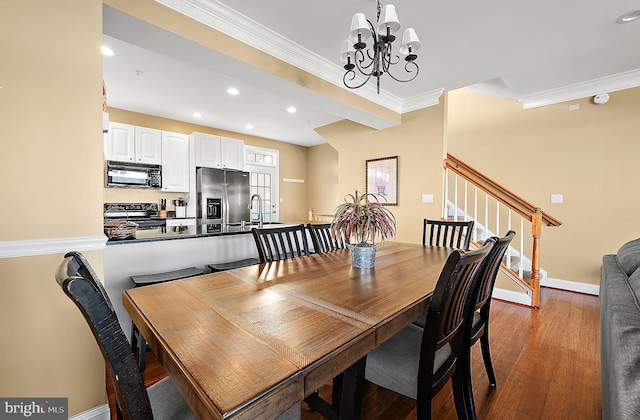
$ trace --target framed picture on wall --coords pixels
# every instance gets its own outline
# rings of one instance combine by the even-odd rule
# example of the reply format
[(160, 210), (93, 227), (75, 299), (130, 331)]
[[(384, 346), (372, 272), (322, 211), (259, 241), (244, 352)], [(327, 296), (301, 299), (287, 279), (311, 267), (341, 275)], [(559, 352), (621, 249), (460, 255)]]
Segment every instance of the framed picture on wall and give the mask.
[(393, 156), (374, 159), (366, 160), (366, 167), (365, 171), (366, 181), (366, 192), (375, 195), (382, 205), (398, 205), (398, 156)]

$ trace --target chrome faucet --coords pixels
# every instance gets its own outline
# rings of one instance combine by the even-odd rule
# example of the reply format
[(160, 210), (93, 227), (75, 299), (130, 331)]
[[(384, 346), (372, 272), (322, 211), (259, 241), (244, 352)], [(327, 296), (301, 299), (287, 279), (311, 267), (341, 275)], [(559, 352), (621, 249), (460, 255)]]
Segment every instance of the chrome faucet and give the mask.
[(260, 195), (258, 194), (253, 194), (251, 197), (248, 207), (250, 210), (253, 209), (253, 202), (256, 197), (258, 201), (258, 223), (259, 228), (263, 228), (263, 220), (262, 203), (262, 199)]

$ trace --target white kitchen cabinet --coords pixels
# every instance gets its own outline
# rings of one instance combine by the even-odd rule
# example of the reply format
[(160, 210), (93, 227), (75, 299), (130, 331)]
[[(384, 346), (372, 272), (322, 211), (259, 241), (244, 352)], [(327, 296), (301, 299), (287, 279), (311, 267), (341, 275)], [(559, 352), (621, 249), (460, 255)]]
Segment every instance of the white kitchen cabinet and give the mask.
[(243, 141), (229, 138), (216, 136), (202, 133), (192, 133), (192, 137), (195, 144), (195, 165), (198, 167), (221, 168), (243, 170), (244, 166), (244, 145)]
[(104, 147), (105, 159), (109, 160), (127, 162), (134, 162), (148, 164), (161, 164), (161, 132), (160, 130), (143, 127), (139, 127), (126, 124), (111, 122), (109, 125), (109, 132), (104, 135)]
[(222, 168), (221, 143), (221, 137), (200, 133), (193, 133), (192, 137), (195, 144), (195, 163), (196, 167), (218, 168)]
[(224, 168), (240, 170), (244, 170), (244, 145), (243, 141), (229, 138), (221, 137), (221, 146), (222, 164)]
[(182, 134), (162, 131), (161, 135), (162, 141), (162, 191), (175, 192), (189, 192), (189, 136)]
[(123, 161), (127, 162), (134, 161), (135, 153), (135, 141), (134, 126), (118, 123), (111, 122), (109, 125), (109, 132), (104, 134), (104, 146), (105, 160)]
[(162, 153), (161, 130), (136, 126), (134, 130), (135, 136), (135, 161), (140, 163), (155, 164), (161, 164), (162, 158)]

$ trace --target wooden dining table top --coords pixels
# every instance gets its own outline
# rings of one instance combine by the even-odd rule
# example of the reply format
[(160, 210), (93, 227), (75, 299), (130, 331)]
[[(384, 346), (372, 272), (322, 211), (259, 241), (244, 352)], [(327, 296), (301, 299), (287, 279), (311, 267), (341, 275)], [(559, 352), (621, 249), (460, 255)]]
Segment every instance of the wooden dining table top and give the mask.
[(378, 248), (374, 270), (352, 268), (349, 250), (343, 250), (278, 261), (127, 290), (123, 294), (123, 304), (169, 375), (199, 418), (228, 419), (274, 418), (339, 374), (426, 311), (437, 280), (451, 249), (387, 241)]

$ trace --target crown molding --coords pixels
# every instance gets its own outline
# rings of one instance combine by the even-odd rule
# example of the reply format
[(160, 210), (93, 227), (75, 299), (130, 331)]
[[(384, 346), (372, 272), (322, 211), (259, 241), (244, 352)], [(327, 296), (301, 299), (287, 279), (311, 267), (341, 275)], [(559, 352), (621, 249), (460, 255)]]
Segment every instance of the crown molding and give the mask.
[(15, 241), (6, 241), (0, 242), (0, 258), (9, 258), (64, 253), (71, 251), (69, 250), (81, 251), (104, 250), (107, 240), (106, 236), (103, 235), (99, 236), (82, 237), (52, 238)]
[(599, 93), (616, 91), (633, 88), (640, 86), (640, 70), (636, 70), (627, 72), (592, 80), (582, 83), (567, 86), (538, 93), (517, 98), (518, 101), (522, 104), (524, 109), (529, 109), (588, 97)]
[[(214, 0), (154, 0), (173, 10), (249, 45), (337, 86), (344, 87), (343, 82), (344, 71), (341, 66), (323, 58), (255, 21)], [(383, 90), (378, 94), (374, 83), (369, 83), (358, 89), (352, 90), (355, 94), (398, 113), (406, 112), (438, 104), (440, 94), (434, 99), (435, 91), (420, 95), (403, 102), (400, 98)]]
[(439, 100), (444, 92), (444, 88), (440, 88), (435, 90), (428, 92), (409, 98), (402, 103), (402, 108), (401, 113), (409, 112), (431, 106), (437, 105), (441, 102)]

